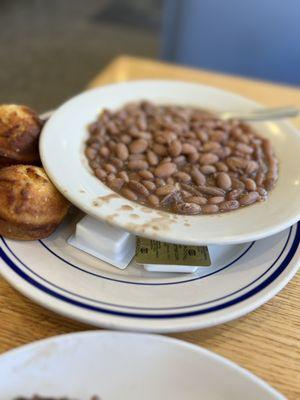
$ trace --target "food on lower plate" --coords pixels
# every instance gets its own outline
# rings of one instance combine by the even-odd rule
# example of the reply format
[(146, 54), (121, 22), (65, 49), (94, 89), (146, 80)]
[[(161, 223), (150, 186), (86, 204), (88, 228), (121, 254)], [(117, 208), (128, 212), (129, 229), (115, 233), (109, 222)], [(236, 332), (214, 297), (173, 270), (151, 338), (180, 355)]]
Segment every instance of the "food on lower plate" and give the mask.
[(131, 103), (116, 111), (104, 110), (96, 121), (89, 126), (89, 137), (86, 143), (85, 154), (96, 177), (112, 189), (130, 200), (155, 208), (179, 214), (213, 214), (237, 209), (266, 199), (269, 191), (275, 185), (278, 175), (278, 163), (269, 140), (259, 136), (251, 126), (237, 120), (223, 121), (211, 112), (198, 108), (167, 105), (156, 105), (146, 101)]
[(5, 105), (0, 105), (0, 166), (5, 166), (15, 164), (34, 164), (39, 162), (38, 142), (39, 136), (42, 126), (42, 122), (36, 113), (28, 107), (24, 106), (11, 104), (9, 105), (3, 104)]
[(14, 165), (0, 169), (0, 234), (8, 238), (20, 240), (34, 240), (44, 238), (50, 235), (60, 223), (65, 216), (69, 208), (69, 202), (61, 195), (50, 181), (45, 172), (42, 168), (28, 165)]

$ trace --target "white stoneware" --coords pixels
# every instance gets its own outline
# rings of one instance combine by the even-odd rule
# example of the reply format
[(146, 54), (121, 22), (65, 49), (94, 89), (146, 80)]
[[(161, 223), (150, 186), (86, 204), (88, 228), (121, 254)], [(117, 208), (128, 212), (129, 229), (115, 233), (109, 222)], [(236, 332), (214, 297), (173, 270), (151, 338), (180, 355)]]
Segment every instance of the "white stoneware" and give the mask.
[(267, 201), (224, 214), (212, 216), (181, 216), (155, 210), (134, 203), (114, 193), (91, 173), (84, 155), (84, 142), (87, 137), (87, 125), (95, 120), (100, 111), (104, 108), (116, 109), (128, 102), (144, 99), (159, 103), (189, 105), (204, 107), (220, 111), (225, 110), (243, 111), (255, 108), (258, 104), (232, 93), (203, 85), (173, 81), (150, 81), (135, 81), (110, 85), (85, 92), (68, 101), (56, 110), (46, 124), (41, 135), (40, 150), (42, 161), (47, 173), (54, 183), (67, 198), (87, 214), (123, 228), (138, 235), (169, 242), (189, 244), (229, 244), (246, 242), (263, 238), (283, 230), (299, 220), (300, 212), (300, 159), (299, 155), (300, 135), (290, 124), (282, 122), (268, 122), (253, 124), (262, 135), (271, 139), (280, 163), (280, 173), (278, 182)]
[(20, 396), (29, 397), (36, 393), (47, 397), (66, 397), (74, 399), (87, 400), (96, 394), (103, 400), (167, 400), (197, 400), (201, 399), (218, 400), (248, 400), (253, 399), (276, 400), (284, 400), (284, 397), (259, 378), (230, 361), (205, 349), (177, 340), (161, 336), (103, 331), (98, 331), (60, 336), (28, 345), (0, 356), (0, 400), (10, 400)]
[(203, 267), (201, 271), (195, 274), (177, 274), (148, 272), (133, 262), (123, 271), (67, 244), (67, 239), (74, 231), (76, 220), (81, 217), (75, 213), (49, 238), (41, 241), (23, 242), (9, 240), (0, 237), (0, 273), (16, 288), (30, 298), (42, 305), (60, 314), (101, 327), (149, 332), (167, 332), (184, 331), (216, 325), (239, 317), (248, 313), (267, 301), (283, 288), (296, 272), (299, 265), (299, 247), (300, 227), (296, 225), (275, 235), (259, 241), (242, 244), (209, 246), (212, 263), (212, 267)]

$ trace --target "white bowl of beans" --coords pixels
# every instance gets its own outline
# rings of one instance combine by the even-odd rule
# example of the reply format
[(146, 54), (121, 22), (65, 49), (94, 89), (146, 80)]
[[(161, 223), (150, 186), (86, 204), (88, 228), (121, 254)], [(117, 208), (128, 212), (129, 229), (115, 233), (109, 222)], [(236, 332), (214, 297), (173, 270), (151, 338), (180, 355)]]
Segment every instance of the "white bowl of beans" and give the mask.
[(203, 85), (173, 81), (146, 80), (114, 84), (82, 93), (63, 104), (52, 116), (46, 124), (41, 135), (40, 150), (43, 164), (49, 176), (57, 187), (74, 205), (95, 218), (123, 228), (135, 234), (163, 241), (186, 244), (227, 244), (247, 242), (268, 236), (284, 229), (298, 221), (300, 214), (300, 160), (298, 154), (300, 147), (300, 136), (296, 129), (286, 122), (245, 123), (237, 120), (221, 121), (213, 111), (235, 110), (246, 111), (260, 106), (256, 103), (232, 93)]

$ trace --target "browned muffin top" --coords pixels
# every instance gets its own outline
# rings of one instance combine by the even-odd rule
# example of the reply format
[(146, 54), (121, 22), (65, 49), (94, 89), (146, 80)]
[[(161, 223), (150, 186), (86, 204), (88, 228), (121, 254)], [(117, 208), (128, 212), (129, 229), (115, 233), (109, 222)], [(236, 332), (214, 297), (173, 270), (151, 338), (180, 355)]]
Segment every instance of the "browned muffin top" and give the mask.
[(42, 168), (33, 166), (19, 165), (11, 166), (0, 169), (0, 219), (8, 222), (36, 225), (55, 224), (60, 222), (67, 212), (69, 207), (69, 203), (60, 193), (51, 182)]
[(42, 126), (42, 122), (36, 113), (28, 107), (19, 105), (4, 105), (0, 105), (0, 156), (9, 158), (18, 162), (31, 163), (39, 160), (38, 145), (38, 139)]

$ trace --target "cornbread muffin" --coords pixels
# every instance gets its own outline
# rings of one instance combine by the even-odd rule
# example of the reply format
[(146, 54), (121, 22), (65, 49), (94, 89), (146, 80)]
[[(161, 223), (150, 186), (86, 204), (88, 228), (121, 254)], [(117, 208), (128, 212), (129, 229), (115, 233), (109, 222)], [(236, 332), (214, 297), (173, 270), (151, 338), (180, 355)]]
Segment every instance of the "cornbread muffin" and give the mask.
[(34, 166), (22, 165), (14, 165), (0, 169), (0, 234), (10, 239), (25, 240), (34, 240), (44, 238), (50, 235), (60, 223), (67, 213), (69, 206), (69, 202), (61, 195), (50, 181), (42, 168)]
[(5, 166), (15, 164), (34, 164), (39, 162), (38, 142), (39, 136), (42, 126), (42, 122), (34, 111), (25, 106), (17, 105), (4, 105), (0, 105), (0, 166)]

